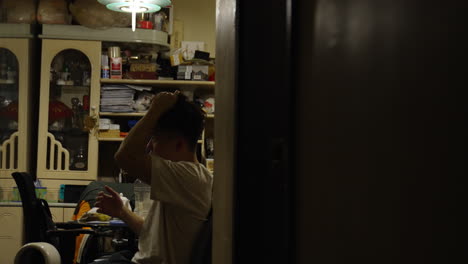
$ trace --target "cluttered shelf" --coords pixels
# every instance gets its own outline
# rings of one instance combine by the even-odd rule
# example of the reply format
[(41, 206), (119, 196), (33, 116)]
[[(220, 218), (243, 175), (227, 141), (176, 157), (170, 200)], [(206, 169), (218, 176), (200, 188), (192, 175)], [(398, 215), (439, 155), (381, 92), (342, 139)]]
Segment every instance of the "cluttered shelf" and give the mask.
[[(147, 113), (145, 112), (123, 112), (125, 113), (119, 112), (100, 112), (99, 115), (101, 116), (105, 116), (124, 117), (140, 117), (145, 115)], [(213, 118), (216, 116), (213, 114), (207, 114), (206, 118)]]
[(215, 81), (196, 81), (174, 80), (167, 80), (135, 79), (101, 79), (101, 83), (112, 84), (122, 84), (145, 85), (157, 86), (172, 87), (196, 87), (214, 89), (215, 85)]
[[(124, 140), (124, 137), (115, 138), (107, 137), (100, 137), (99, 136), (98, 141), (109, 142), (120, 142)], [(197, 142), (198, 144), (202, 144), (203, 142), (203, 140), (198, 140)]]
[(100, 112), (99, 115), (102, 116), (110, 116), (127, 117), (141, 117), (145, 115), (147, 113), (145, 112), (122, 112)]
[(115, 142), (119, 142), (124, 140), (124, 137), (115, 138), (107, 137), (100, 137), (99, 136), (98, 141), (106, 141)]
[[(0, 84), (8, 84), (12, 85), (12, 84), (14, 85), (15, 84), (17, 83), (13, 80), (0, 79)], [(13, 87), (15, 86), (11, 86)]]

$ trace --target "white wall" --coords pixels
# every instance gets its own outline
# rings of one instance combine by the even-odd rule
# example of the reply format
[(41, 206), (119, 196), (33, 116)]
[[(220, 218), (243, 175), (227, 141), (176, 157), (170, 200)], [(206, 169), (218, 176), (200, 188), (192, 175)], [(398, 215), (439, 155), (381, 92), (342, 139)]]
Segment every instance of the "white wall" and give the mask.
[(206, 43), (205, 47), (206, 51), (210, 53), (210, 57), (215, 58), (215, 47), (216, 13), (216, 0), (172, 0), (174, 7), (174, 18), (183, 21), (184, 32), (184, 36), (182, 40), (189, 41), (202, 41)]

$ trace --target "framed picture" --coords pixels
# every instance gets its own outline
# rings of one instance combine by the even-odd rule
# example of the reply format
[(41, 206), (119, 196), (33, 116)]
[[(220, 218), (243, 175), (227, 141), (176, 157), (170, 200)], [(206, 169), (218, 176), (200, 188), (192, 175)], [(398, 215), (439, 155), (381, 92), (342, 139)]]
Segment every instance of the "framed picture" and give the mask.
[(173, 12), (174, 10), (174, 6), (172, 5), (167, 7), (166, 7), (155, 13), (154, 14), (154, 29), (159, 30), (166, 32), (170, 35), (173, 33), (173, 22), (174, 16)]

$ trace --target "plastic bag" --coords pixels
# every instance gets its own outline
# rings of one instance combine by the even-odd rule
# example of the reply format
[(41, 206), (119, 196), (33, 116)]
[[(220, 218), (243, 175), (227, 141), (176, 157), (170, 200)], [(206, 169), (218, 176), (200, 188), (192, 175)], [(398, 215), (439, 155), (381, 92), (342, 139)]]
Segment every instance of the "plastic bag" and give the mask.
[(67, 2), (64, 0), (40, 0), (37, 12), (37, 19), (39, 23), (44, 24), (70, 24), (71, 20), (68, 13)]
[(34, 0), (17, 0), (13, 1), (5, 1), (2, 8), (6, 11), (6, 23), (22, 23), (31, 24), (36, 21), (36, 8)]
[(154, 94), (147, 92), (139, 92), (136, 99), (133, 107), (136, 111), (141, 112), (146, 112), (149, 108), (151, 104), (151, 99), (153, 98)]
[(151, 186), (146, 184), (145, 183), (138, 179), (134, 182), (135, 208), (134, 212), (141, 217), (145, 218), (147, 215), (152, 203), (151, 200), (150, 196), (151, 192)]
[(110, 27), (126, 27), (130, 26), (131, 22), (131, 15), (128, 13), (122, 13), (109, 10), (105, 6), (101, 4), (96, 0), (75, 0), (74, 3), (70, 4), (70, 11), (75, 21), (84, 26), (91, 28), (100, 29), (104, 29)]

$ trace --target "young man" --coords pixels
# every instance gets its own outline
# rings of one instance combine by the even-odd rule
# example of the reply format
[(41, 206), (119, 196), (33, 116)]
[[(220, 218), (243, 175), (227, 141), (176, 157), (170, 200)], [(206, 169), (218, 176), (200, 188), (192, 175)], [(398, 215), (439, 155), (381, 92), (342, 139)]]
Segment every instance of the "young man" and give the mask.
[[(115, 257), (117, 263), (159, 264), (189, 264), (195, 239), (203, 225), (211, 208), (211, 201), (213, 176), (203, 165), (198, 162), (196, 154), (197, 141), (204, 127), (204, 115), (200, 108), (187, 101), (186, 97), (178, 93), (163, 93), (156, 95), (147, 113), (132, 129), (121, 145), (115, 157), (120, 167), (125, 170), (131, 175), (135, 175), (147, 183), (151, 185), (151, 193), (152, 205), (145, 220), (141, 218), (123, 206), (118, 193), (106, 186), (107, 194), (101, 192), (97, 198), (96, 207), (100, 207), (100, 212), (122, 219), (139, 237), (139, 250), (129, 262), (122, 262), (123, 256)], [(150, 152), (146, 151), (148, 140)]]

